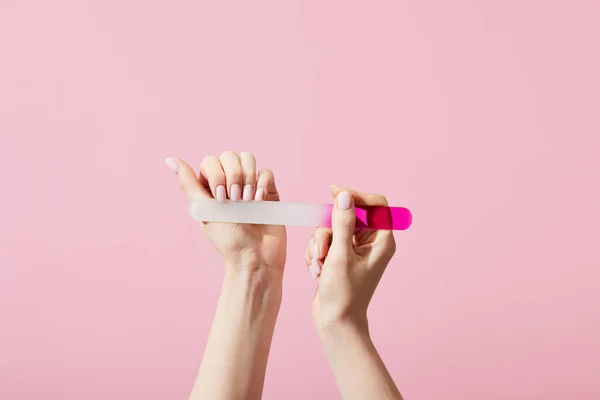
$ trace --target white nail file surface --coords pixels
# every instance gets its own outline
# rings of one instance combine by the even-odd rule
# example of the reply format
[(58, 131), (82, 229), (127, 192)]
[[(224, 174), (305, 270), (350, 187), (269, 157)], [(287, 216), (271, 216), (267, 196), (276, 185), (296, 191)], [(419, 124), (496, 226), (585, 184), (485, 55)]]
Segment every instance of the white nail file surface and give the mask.
[(227, 201), (219, 202), (213, 199), (198, 199), (190, 203), (190, 216), (197, 221), (257, 224), (281, 225), (304, 226), (319, 226), (323, 219), (324, 215), (324, 210), (323, 206), (319, 204), (303, 203), (291, 203), (268, 201)]
[[(266, 201), (232, 201), (228, 200), (221, 202), (214, 199), (198, 199), (191, 202), (189, 206), (189, 214), (195, 221), (234, 223), (261, 224), (299, 226), (326, 227), (331, 227), (332, 204), (298, 203)], [(365, 207), (357, 206), (355, 210), (357, 227), (377, 229), (405, 230), (412, 224), (412, 216), (409, 210), (403, 207), (397, 207), (369, 206)]]

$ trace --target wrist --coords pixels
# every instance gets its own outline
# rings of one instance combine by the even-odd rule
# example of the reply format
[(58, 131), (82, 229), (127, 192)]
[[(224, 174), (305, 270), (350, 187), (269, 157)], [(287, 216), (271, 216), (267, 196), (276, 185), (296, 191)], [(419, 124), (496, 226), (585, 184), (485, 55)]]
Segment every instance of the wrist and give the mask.
[(349, 351), (355, 351), (359, 349), (371, 348), (373, 345), (368, 328), (361, 324), (343, 322), (343, 323), (328, 326), (319, 330), (318, 335), (321, 345), (328, 359), (336, 357)]
[(275, 268), (257, 260), (238, 259), (236, 260), (229, 260), (225, 262), (225, 280), (231, 279), (240, 280), (246, 280), (254, 282), (260, 281), (266, 284), (281, 284), (283, 277), (283, 268)]
[(261, 254), (253, 251), (248, 251), (230, 256), (223, 258), (226, 274), (231, 274), (244, 273), (240, 275), (246, 275), (246, 273), (251, 273), (255, 275), (264, 276), (269, 275), (275, 277), (282, 277), (284, 267), (283, 263), (275, 263), (277, 264), (267, 262)]
[(339, 319), (323, 322), (317, 322), (315, 325), (319, 339), (323, 345), (349, 340), (356, 339), (364, 340), (370, 338), (368, 322), (366, 315), (363, 317)]
[(277, 314), (282, 298), (282, 272), (275, 269), (257, 265), (226, 265), (221, 296), (225, 298), (227, 302), (245, 304), (255, 311), (260, 310), (260, 315), (264, 312)]

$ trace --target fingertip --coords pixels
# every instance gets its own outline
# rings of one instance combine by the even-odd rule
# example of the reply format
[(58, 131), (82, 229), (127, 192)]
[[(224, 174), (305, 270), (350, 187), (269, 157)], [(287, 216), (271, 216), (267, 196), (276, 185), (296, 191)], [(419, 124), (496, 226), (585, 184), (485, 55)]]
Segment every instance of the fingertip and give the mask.
[(263, 188), (261, 187), (260, 187), (256, 190), (255, 197), (255, 201), (262, 201), (264, 198), (264, 193), (265, 193)]
[(316, 259), (320, 259), (321, 257), (320, 246), (317, 240), (315, 240), (313, 246), (313, 258)]
[(260, 200), (272, 200), (279, 201), (279, 194), (276, 186), (275, 179), (273, 172), (269, 169), (266, 168), (259, 171), (256, 185), (257, 187), (256, 199), (260, 201), (258, 198), (258, 191), (262, 188), (260, 195), (263, 198)]
[(322, 270), (322, 265), (320, 261), (315, 259), (312, 259), (309, 268), (309, 270), (313, 279), (317, 279), (321, 274)]
[(353, 205), (353, 198), (350, 192), (346, 191), (342, 191), (336, 195), (336, 205), (338, 209), (343, 210), (349, 210)]
[(191, 200), (200, 197), (207, 197), (207, 193), (201, 185), (193, 169), (185, 162), (177, 158), (171, 157), (165, 159), (165, 163), (176, 175), (178, 179), (180, 187), (182, 188), (187, 198)]
[(176, 159), (171, 157), (167, 157), (164, 161), (167, 166), (173, 173), (177, 174), (178, 170), (179, 170), (179, 166)]

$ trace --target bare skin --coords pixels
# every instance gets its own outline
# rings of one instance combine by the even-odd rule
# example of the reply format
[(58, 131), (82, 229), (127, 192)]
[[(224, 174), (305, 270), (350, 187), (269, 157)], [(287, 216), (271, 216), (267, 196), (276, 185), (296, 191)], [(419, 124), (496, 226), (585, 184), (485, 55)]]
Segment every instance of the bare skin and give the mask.
[[(314, 324), (343, 399), (403, 399), (370, 338), (367, 316), (367, 308), (386, 267), (395, 252), (395, 242), (391, 231), (355, 230), (354, 205), (387, 205), (386, 197), (332, 187), (335, 204), (331, 229), (316, 229), (305, 253), (305, 261), (314, 277), (319, 279), (319, 286), (313, 302), (312, 312)], [(286, 228), (281, 226), (211, 223), (202, 223), (202, 230), (221, 256), (224, 264), (224, 280), (204, 356), (189, 400), (234, 400), (261, 399), (267, 362), (282, 295), (282, 280), (286, 257)], [(226, 152), (217, 157), (211, 156), (204, 158), (198, 176), (190, 166), (180, 159), (170, 158), (165, 162), (176, 174), (187, 199), (213, 198), (219, 201), (280, 201), (273, 174), (269, 169), (256, 172), (256, 163), (253, 154)]]

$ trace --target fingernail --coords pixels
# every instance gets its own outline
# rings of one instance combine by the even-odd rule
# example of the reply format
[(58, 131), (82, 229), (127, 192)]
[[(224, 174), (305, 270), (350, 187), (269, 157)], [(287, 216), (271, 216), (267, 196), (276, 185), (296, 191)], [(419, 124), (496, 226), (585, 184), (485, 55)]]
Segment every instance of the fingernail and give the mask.
[(243, 192), (243, 199), (244, 201), (248, 201), (252, 200), (253, 190), (253, 189), (252, 185), (248, 184), (246, 185), (245, 186)]
[(313, 259), (309, 267), (310, 272), (313, 278), (316, 279), (320, 274), (322, 269), (320, 264), (319, 261)]
[(177, 164), (174, 160), (170, 158), (166, 158), (165, 160), (165, 164), (171, 169), (173, 173), (177, 173), (179, 168)]
[(346, 192), (341, 192), (337, 197), (337, 205), (339, 209), (344, 210), (348, 210), (350, 207), (351, 201), (351, 197), (349, 192), (345, 191)]
[(256, 192), (255, 199), (257, 201), (262, 201), (264, 198), (264, 192), (263, 188), (258, 188)]
[(313, 259), (317, 259), (316, 260), (320, 259), (320, 255), (319, 248), (318, 244), (315, 241), (313, 248)]
[(216, 199), (221, 202), (225, 200), (226, 197), (225, 192), (225, 188), (223, 185), (219, 185), (216, 189)]
[(239, 200), (240, 196), (240, 186), (237, 184), (233, 184), (230, 189), (230, 198), (232, 201), (236, 201)]

